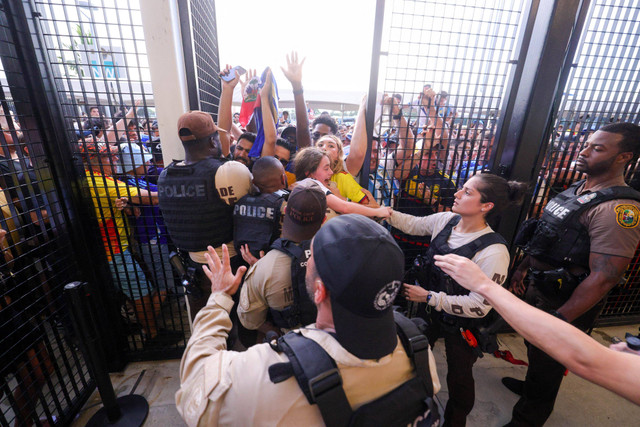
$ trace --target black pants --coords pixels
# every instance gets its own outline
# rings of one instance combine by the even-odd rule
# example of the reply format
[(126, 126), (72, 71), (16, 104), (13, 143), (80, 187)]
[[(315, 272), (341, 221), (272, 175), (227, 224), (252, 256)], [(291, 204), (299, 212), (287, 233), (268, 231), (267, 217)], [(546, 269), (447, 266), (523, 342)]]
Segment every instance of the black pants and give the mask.
[[(527, 348), (529, 364), (525, 380), (523, 394), (513, 408), (511, 424), (515, 426), (542, 426), (552, 413), (557, 395), (566, 370), (564, 366), (536, 347), (525, 341)], [(545, 311), (550, 311), (558, 308), (564, 303), (561, 299), (547, 296), (541, 293), (535, 285), (530, 285), (527, 290), (525, 300), (530, 304)], [(571, 324), (586, 332), (591, 328), (596, 317), (602, 307), (602, 303), (597, 305), (577, 319)]]
[(462, 337), (460, 332), (449, 327), (443, 328), (439, 322), (432, 322), (427, 331), (427, 336), (432, 347), (438, 338), (444, 338), (447, 363), (447, 382), (449, 397), (444, 414), (444, 427), (451, 426), (465, 426), (466, 418), (473, 408), (475, 399), (475, 384), (472, 371), (473, 366), (477, 359), (477, 355)]

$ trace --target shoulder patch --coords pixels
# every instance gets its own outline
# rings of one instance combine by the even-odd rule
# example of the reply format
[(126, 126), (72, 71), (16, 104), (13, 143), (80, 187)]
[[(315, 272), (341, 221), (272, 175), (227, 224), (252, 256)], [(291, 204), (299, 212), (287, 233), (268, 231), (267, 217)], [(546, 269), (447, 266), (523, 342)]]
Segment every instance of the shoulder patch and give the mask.
[(624, 228), (635, 228), (640, 221), (640, 210), (637, 206), (630, 204), (620, 204), (615, 207), (616, 219), (617, 224)]

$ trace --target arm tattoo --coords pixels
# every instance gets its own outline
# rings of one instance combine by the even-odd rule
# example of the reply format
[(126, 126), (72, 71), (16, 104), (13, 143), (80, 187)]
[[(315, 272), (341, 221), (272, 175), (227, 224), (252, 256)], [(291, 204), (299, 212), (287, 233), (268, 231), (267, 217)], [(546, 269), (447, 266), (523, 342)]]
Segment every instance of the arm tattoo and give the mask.
[(621, 265), (622, 257), (603, 254), (591, 253), (590, 258), (590, 267), (591, 273), (598, 272), (603, 274), (607, 280), (615, 281), (619, 280), (622, 275), (625, 271), (628, 263), (628, 259), (624, 258), (625, 262)]

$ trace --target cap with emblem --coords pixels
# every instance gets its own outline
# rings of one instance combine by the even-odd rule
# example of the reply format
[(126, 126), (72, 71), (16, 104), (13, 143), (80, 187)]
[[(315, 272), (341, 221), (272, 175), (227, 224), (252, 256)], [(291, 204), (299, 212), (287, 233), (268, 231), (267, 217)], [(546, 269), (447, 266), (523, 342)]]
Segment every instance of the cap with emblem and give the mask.
[(283, 222), (282, 237), (295, 242), (300, 242), (311, 239), (316, 233), (321, 226), (325, 218), (326, 212), (326, 196), (318, 184), (311, 179), (307, 178), (297, 183), (290, 194), (287, 202), (286, 211)]
[(312, 246), (314, 263), (320, 278), (330, 294), (332, 311), (337, 339), (344, 348), (352, 354), (363, 359), (378, 359), (393, 352), (397, 344), (397, 336), (392, 307), (393, 302), (401, 286), (404, 266), (404, 255), (391, 235), (384, 227), (361, 215), (349, 214), (330, 219), (316, 234)]
[(188, 142), (193, 141), (211, 136), (216, 132), (225, 132), (216, 126), (210, 114), (202, 111), (191, 111), (181, 115), (178, 121), (178, 130), (179, 138), (184, 142)]
[(249, 193), (252, 187), (252, 175), (248, 168), (242, 163), (235, 161), (227, 161), (217, 169), (215, 177), (215, 186), (221, 199), (228, 205), (233, 206), (237, 200)]

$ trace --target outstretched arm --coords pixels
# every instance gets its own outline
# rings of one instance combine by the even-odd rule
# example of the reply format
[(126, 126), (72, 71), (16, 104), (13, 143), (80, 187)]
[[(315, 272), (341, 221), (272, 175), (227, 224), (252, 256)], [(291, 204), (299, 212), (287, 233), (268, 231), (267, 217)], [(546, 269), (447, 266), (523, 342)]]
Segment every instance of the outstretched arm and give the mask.
[(352, 214), (350, 213), (358, 214), (369, 217), (374, 217), (385, 218), (389, 216), (389, 209), (385, 207), (373, 208), (356, 203), (343, 200), (332, 194), (326, 197), (327, 201), (327, 206), (337, 212), (344, 214)]
[(349, 154), (347, 157), (346, 162), (347, 169), (351, 175), (355, 177), (359, 174), (363, 164), (367, 149), (368, 141), (366, 130), (366, 109), (367, 97), (364, 96), (359, 108), (354, 127)]
[(573, 326), (524, 302), (508, 291), (490, 280), (472, 261), (456, 255), (436, 256), (435, 264), (462, 286), (485, 297), (510, 325), (527, 340), (547, 353), (577, 375), (604, 387), (622, 396), (635, 403), (640, 405), (640, 390), (637, 386), (640, 382), (640, 358), (635, 355), (614, 351), (603, 346)]
[(217, 417), (224, 402), (224, 398), (209, 400), (194, 409), (193, 402), (201, 396), (208, 396), (212, 394), (223, 396), (231, 384), (224, 381), (206, 382), (203, 378), (225, 378), (232, 360), (238, 354), (234, 352), (226, 352), (224, 358), (221, 352), (226, 350), (226, 341), (232, 326), (229, 313), (233, 307), (232, 295), (236, 292), (247, 268), (243, 266), (239, 267), (235, 275), (231, 271), (227, 245), (222, 245), (222, 261), (210, 245), (206, 255), (208, 266), (203, 266), (203, 270), (211, 282), (212, 293), (205, 306), (200, 310), (193, 323), (193, 331), (183, 355), (180, 367), (180, 388), (176, 394), (176, 407), (188, 425), (213, 424), (218, 425)]
[[(230, 81), (221, 80), (222, 89), (219, 106), (218, 115), (218, 126), (228, 133), (221, 132), (219, 134), (222, 150), (222, 156), (227, 156), (230, 152), (230, 144), (229, 133), (232, 127), (232, 103), (234, 90), (239, 81), (239, 76), (237, 75)], [(220, 73), (221, 77), (229, 74), (232, 68), (227, 64), (226, 68)]]
[(277, 119), (272, 116), (271, 111), (271, 106), (269, 100), (272, 88), (271, 70), (269, 69), (265, 78), (265, 83), (260, 93), (261, 97), (261, 104), (263, 123), (263, 128), (265, 139), (261, 154), (262, 157), (275, 155), (275, 149), (277, 136), (275, 120)]
[(129, 121), (135, 118), (136, 108), (141, 104), (141, 100), (135, 100), (134, 106), (129, 109), (123, 118), (117, 121), (114, 126), (112, 126), (105, 131), (105, 142), (114, 144), (118, 144), (118, 134), (123, 135), (127, 127)]
[(297, 144), (299, 148), (311, 146), (311, 138), (309, 130), (309, 123), (303, 91), (302, 80), (302, 68), (306, 57), (299, 61), (297, 52), (293, 51), (291, 56), (287, 55), (287, 69), (281, 67), (285, 76), (291, 83), (294, 96), (294, 100), (296, 116), (296, 134)]

